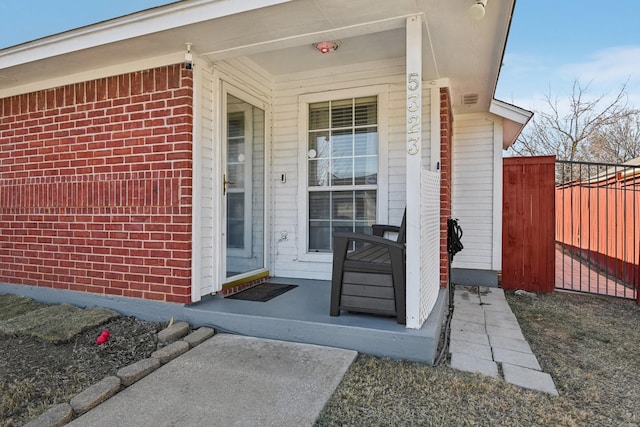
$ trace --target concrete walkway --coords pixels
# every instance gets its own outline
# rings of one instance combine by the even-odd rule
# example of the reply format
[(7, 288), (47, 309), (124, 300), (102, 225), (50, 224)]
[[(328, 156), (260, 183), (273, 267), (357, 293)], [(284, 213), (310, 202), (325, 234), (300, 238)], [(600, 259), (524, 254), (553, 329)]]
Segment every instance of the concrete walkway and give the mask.
[(102, 403), (68, 425), (73, 426), (139, 426), (311, 426), (357, 355), (355, 351), (224, 334), (218, 334), (169, 362)]
[(525, 388), (551, 394), (557, 396), (558, 392), (550, 375), (541, 371), (541, 367), (522, 333), (516, 318), (507, 302), (502, 289), (497, 288), (456, 286), (454, 297), (454, 310), (451, 324), (450, 341), (451, 364), (452, 368), (464, 371), (475, 372), (498, 378), (504, 378), (507, 382)]

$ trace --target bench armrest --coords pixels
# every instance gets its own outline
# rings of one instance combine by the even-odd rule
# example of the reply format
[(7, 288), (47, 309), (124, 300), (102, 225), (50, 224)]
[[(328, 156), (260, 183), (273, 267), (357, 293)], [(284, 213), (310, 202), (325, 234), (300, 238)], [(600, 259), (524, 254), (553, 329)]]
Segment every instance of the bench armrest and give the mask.
[(400, 229), (400, 227), (398, 226), (382, 224), (375, 224), (373, 225), (372, 226), (372, 231), (374, 236), (379, 236), (383, 237), (385, 232), (392, 232), (399, 233)]
[(342, 240), (347, 242), (351, 241), (355, 241), (394, 248), (404, 250), (406, 245), (378, 236), (357, 233), (341, 232), (334, 232), (333, 236), (335, 241)]

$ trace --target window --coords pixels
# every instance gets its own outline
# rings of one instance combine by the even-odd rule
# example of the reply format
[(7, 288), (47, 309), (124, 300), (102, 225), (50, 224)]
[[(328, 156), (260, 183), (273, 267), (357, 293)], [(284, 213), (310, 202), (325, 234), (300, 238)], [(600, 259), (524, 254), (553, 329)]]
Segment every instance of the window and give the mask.
[(376, 213), (378, 193), (378, 97), (373, 96), (312, 103), (308, 105), (307, 167), (308, 173), (308, 234), (307, 243), (309, 252), (330, 252), (332, 248), (332, 235), (334, 231), (365, 232), (376, 220)]

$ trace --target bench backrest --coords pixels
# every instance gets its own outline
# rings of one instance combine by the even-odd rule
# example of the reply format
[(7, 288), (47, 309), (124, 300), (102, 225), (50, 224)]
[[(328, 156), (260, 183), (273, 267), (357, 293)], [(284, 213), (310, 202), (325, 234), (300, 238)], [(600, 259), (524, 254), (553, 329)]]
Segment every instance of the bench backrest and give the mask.
[(402, 243), (402, 244), (406, 243), (406, 207), (405, 209), (400, 227), (396, 241), (398, 243)]

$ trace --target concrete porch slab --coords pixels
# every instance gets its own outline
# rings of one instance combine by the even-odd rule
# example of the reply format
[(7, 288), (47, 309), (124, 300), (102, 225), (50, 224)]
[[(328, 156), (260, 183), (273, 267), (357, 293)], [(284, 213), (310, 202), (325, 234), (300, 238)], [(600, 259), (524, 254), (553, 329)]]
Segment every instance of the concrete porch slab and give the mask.
[(273, 278), (271, 282), (298, 285), (297, 287), (267, 302), (244, 301), (224, 298), (219, 295), (204, 297), (200, 302), (186, 306), (178, 304), (43, 288), (4, 284), (0, 283), (0, 293), (27, 296), (36, 300), (53, 303), (65, 303), (83, 307), (90, 306), (106, 307), (125, 315), (135, 316), (143, 320), (167, 321), (172, 317), (177, 321), (186, 321), (194, 327), (211, 327), (218, 331), (247, 336), (349, 349), (372, 355), (417, 361), (433, 364), (436, 358), (444, 316), (448, 309), (449, 291), (441, 288), (434, 308), (421, 329), (409, 329), (398, 323), (395, 318), (358, 313), (343, 312), (335, 318), (329, 315), (331, 285), (329, 281), (282, 278)]

